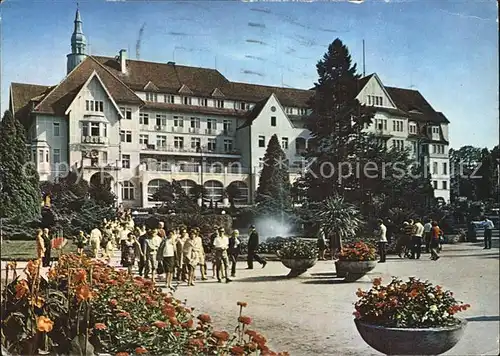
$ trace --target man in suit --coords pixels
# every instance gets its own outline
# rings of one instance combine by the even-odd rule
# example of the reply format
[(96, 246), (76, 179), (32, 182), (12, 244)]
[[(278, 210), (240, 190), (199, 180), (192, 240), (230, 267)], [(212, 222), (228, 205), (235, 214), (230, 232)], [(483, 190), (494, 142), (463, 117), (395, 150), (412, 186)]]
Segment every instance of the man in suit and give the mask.
[(259, 236), (256, 230), (254, 225), (252, 225), (251, 224), (249, 232), (248, 247), (247, 265), (248, 265), (247, 269), (253, 269), (253, 262), (254, 260), (258, 262), (262, 265), (262, 269), (266, 266), (267, 262), (264, 260), (256, 253), (258, 249), (259, 245)]

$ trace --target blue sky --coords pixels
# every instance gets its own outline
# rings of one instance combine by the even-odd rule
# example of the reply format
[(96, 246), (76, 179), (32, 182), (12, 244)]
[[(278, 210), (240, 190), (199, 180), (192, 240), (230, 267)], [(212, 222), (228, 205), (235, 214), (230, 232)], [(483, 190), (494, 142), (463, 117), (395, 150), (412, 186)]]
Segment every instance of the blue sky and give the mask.
[[(145, 24), (141, 45), (140, 59), (164, 62), (173, 60), (180, 64), (216, 68), (230, 80), (291, 87), (310, 88), (317, 78), (315, 64), (337, 36), (345, 42), (362, 73), (362, 39), (366, 41), (366, 73), (377, 72), (385, 85), (419, 89), (436, 110), (444, 112), (451, 122), (450, 133), (452, 148), (468, 144), (491, 147), (498, 144), (498, 43), (497, 2), (493, 0), (452, 0), (448, 1), (418, 0), (367, 0), (362, 4), (343, 2), (318, 2), (308, 3), (288, 2), (188, 1), (110, 1), (88, 0), (79, 2), (84, 32), (90, 43), (90, 54), (115, 56), (121, 48), (128, 49), (130, 58), (135, 58), (136, 44), (141, 26)], [(2, 21), (2, 110), (8, 109), (8, 87), (12, 81), (51, 85), (58, 83), (66, 73), (66, 55), (69, 51), (76, 1), (44, 1), (6, 0), (0, 6)]]

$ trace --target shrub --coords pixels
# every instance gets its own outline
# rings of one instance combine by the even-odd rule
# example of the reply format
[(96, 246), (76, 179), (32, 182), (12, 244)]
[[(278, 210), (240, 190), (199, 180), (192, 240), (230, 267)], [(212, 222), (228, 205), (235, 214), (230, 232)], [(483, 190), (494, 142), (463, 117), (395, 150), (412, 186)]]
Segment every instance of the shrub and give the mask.
[(318, 249), (315, 242), (308, 241), (295, 239), (291, 239), (284, 243), (283, 245), (277, 253), (278, 256), (282, 259), (312, 259), (318, 257)]
[(341, 250), (338, 257), (340, 261), (371, 261), (376, 260), (377, 256), (376, 249), (373, 245), (359, 241), (359, 242), (344, 245)]
[(376, 278), (371, 289), (367, 291), (358, 290), (356, 294), (359, 298), (355, 305), (355, 318), (371, 324), (389, 327), (408, 328), (423, 328), (440, 327), (456, 325), (459, 321), (455, 316), (456, 313), (467, 309), (471, 306), (456, 301), (451, 291), (444, 290), (438, 285), (434, 286), (430, 282), (411, 277), (405, 282), (394, 276), (392, 280), (387, 286), (381, 285), (381, 278)]
[[(27, 268), (27, 280), (14, 279), (3, 293), (7, 303), (2, 303), (2, 332), (10, 346), (9, 351), (18, 354), (33, 354), (41, 345), (42, 338), (33, 336), (45, 334), (55, 354), (81, 354), (80, 349), (94, 350), (100, 353), (147, 354), (232, 355), (271, 354), (264, 336), (247, 328), (252, 322), (251, 318), (242, 314), (247, 303), (238, 301), (239, 310), (238, 325), (234, 333), (215, 330), (210, 315), (196, 313), (183, 302), (174, 298), (171, 294), (163, 293), (150, 281), (139, 277), (133, 278), (124, 271), (118, 271), (101, 262), (71, 254), (61, 256), (58, 264), (48, 272), (48, 284), (39, 278), (39, 261), (30, 261)], [(91, 337), (86, 340), (87, 329)]]

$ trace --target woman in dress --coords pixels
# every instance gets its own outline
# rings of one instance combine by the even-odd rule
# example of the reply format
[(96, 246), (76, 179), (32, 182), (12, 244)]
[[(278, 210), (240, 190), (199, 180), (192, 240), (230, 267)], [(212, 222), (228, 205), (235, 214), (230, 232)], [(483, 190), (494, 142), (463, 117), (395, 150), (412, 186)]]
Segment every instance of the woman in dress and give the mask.
[(132, 270), (134, 265), (135, 265), (135, 261), (138, 250), (140, 247), (133, 233), (129, 233), (126, 240), (124, 240), (120, 243), (122, 244), (121, 249), (122, 254), (121, 259), (121, 265), (127, 268), (130, 275), (132, 274)]
[(172, 289), (172, 284), (173, 275), (175, 267), (175, 260), (176, 250), (175, 241), (174, 237), (175, 235), (174, 231), (169, 231), (166, 236), (162, 241), (158, 249), (157, 260), (162, 261), (165, 274), (166, 274), (166, 288)]
[(203, 241), (198, 228), (193, 229), (195, 230), (196, 235), (194, 239), (194, 249), (197, 257), (197, 261), (200, 267), (201, 279), (203, 280), (207, 280), (206, 275), (206, 266), (205, 253), (203, 245)]
[(198, 260), (195, 248), (196, 242), (195, 243), (196, 231), (192, 230), (188, 237), (185, 241), (183, 247), (183, 264), (185, 267), (188, 276), (188, 280), (187, 282), (188, 286), (194, 286), (194, 276), (195, 268), (198, 264)]
[(79, 234), (76, 236), (75, 241), (77, 248), (77, 252), (80, 256), (83, 254), (83, 250), (86, 243), (87, 243), (87, 239), (83, 231), (79, 231)]
[(37, 257), (38, 259), (42, 259), (44, 257), (46, 249), (45, 244), (45, 242), (43, 236), (43, 230), (41, 229), (37, 229), (36, 238), (36, 245)]

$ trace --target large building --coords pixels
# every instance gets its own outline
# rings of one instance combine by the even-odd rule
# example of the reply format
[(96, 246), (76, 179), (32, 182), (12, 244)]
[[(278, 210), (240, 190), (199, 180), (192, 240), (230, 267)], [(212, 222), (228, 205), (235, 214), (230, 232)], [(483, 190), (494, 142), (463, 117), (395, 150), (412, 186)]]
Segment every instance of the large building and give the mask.
[[(34, 161), (42, 180), (49, 180), (75, 166), (82, 169), (84, 179), (91, 180), (98, 176), (109, 179), (120, 202), (127, 206), (147, 207), (155, 204), (150, 196), (168, 181), (176, 180), (189, 192), (194, 185), (202, 185), (206, 188), (205, 201), (224, 201), (225, 189), (230, 185), (236, 186), (240, 193), (237, 199), (241, 204), (252, 203), (266, 147), (271, 135), (277, 134), (292, 166), (290, 171), (300, 173), (303, 152), (307, 149), (310, 137), (302, 121), (307, 112), (307, 102), (313, 93), (309, 90), (283, 88), (230, 81), (215, 69), (182, 66), (172, 62), (158, 63), (127, 59), (127, 51), (121, 50), (115, 58), (86, 55), (86, 39), (83, 32), (80, 14), (77, 9), (71, 44), (71, 52), (67, 57), (67, 75), (58, 85), (48, 86), (12, 82), (10, 90), (10, 109), (27, 129)], [(384, 137), (388, 145), (401, 149), (410, 147), (416, 159), (428, 158), (436, 196), (449, 201), (448, 121), (442, 113), (436, 112), (418, 91), (384, 86), (376, 73), (361, 79), (358, 99), (363, 103), (376, 107), (375, 123), (366, 129)]]

